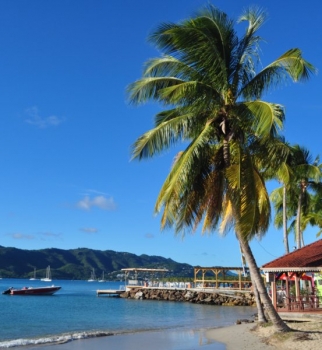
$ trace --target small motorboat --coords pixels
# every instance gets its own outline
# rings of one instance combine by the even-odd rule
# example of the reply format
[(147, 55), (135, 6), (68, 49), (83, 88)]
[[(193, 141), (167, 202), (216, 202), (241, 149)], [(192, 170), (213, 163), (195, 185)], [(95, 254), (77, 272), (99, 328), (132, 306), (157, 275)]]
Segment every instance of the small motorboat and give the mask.
[(2, 294), (13, 295), (51, 295), (61, 289), (61, 287), (60, 286), (56, 286), (52, 285), (54, 286), (38, 287), (24, 287), (21, 289), (16, 289), (12, 287), (11, 287), (6, 290), (2, 292)]

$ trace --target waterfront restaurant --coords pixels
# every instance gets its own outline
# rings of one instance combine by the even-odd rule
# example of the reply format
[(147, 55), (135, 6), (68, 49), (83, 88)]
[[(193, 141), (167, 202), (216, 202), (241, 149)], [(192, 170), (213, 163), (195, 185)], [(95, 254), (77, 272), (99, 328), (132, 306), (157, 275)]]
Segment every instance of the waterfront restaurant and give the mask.
[(195, 286), (199, 286), (203, 288), (211, 287), (217, 289), (222, 288), (226, 288), (240, 290), (247, 290), (251, 288), (251, 281), (248, 267), (194, 267), (194, 282)]
[(266, 275), (266, 280), (270, 285), (270, 290), (273, 306), (279, 311), (298, 311), (300, 312), (312, 310), (318, 311), (322, 302), (322, 296), (317, 283), (320, 283), (322, 271), (322, 239), (296, 250), (295, 250), (262, 266), (261, 269)]
[[(162, 268), (141, 268), (135, 267), (133, 268), (124, 268), (120, 270), (123, 271), (125, 275), (125, 284), (126, 290), (132, 289), (130, 288), (132, 287), (136, 287), (140, 286), (140, 284), (138, 276), (140, 274), (148, 274), (149, 279), (149, 281), (150, 279), (153, 286), (153, 281), (159, 278), (156, 278), (156, 274), (157, 274), (161, 273), (162, 275), (170, 270)], [(129, 278), (129, 277), (131, 273), (135, 275), (131, 277), (133, 279)], [(147, 286), (147, 283), (144, 283), (144, 286)]]

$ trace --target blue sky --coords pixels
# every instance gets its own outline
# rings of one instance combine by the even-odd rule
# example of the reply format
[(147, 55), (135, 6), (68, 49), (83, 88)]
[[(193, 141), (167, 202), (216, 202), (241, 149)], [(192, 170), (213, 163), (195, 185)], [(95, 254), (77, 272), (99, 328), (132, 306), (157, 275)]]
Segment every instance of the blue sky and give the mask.
[[(197, 0), (174, 1), (122, 0), (115, 1), (99, 0), (32, 0), (1, 0), (0, 5), (0, 176), (1, 192), (0, 215), (0, 245), (25, 249), (38, 249), (54, 247), (65, 249), (82, 247), (161, 256), (194, 265), (209, 266), (241, 266), (238, 242), (232, 232), (224, 239), (215, 232), (211, 235), (202, 236), (199, 231), (184, 238), (174, 236), (171, 230), (160, 232), (160, 217), (153, 214), (154, 204), (159, 190), (171, 166), (174, 152), (170, 151), (152, 160), (140, 162), (130, 160), (131, 146), (137, 137), (152, 127), (153, 116), (161, 108), (153, 103), (136, 108), (127, 103), (125, 90), (127, 85), (140, 77), (145, 60), (160, 55), (146, 40), (148, 34), (161, 22), (182, 20), (208, 2)], [(320, 16), (322, 5), (319, 0), (310, 1), (311, 6), (289, 1), (269, 1), (220, 0), (211, 2), (235, 19), (247, 5), (257, 4), (267, 10), (269, 18), (259, 33), (264, 39), (261, 61), (264, 66), (290, 48), (299, 47), (303, 52), (304, 57), (320, 69), (322, 64), (322, 24)], [(288, 84), (265, 96), (267, 100), (286, 105), (286, 120), (284, 134), (290, 143), (298, 143), (310, 149), (314, 157), (321, 152), (321, 74), (316, 74), (308, 83)], [(264, 238), (251, 244), (257, 263), (261, 265), (283, 254), (282, 232), (272, 226)], [(312, 229), (305, 231), (305, 243), (314, 242), (316, 230)]]

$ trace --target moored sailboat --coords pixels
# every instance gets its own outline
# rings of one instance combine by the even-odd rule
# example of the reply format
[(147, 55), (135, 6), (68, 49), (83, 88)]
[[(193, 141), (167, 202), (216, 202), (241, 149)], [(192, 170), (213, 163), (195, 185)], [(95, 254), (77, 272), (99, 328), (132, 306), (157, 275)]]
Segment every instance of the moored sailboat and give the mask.
[(28, 280), (36, 280), (37, 279), (36, 276), (36, 268), (34, 268), (34, 272), (33, 277), (32, 277)]
[(96, 281), (95, 271), (94, 267), (92, 270), (90, 279), (88, 279), (88, 282), (92, 282)]
[(41, 281), (47, 282), (51, 282), (52, 281), (51, 276), (50, 266), (49, 265), (46, 269), (46, 277), (41, 279)]
[(105, 278), (104, 277), (104, 270), (102, 273), (102, 278), (97, 282), (106, 282)]

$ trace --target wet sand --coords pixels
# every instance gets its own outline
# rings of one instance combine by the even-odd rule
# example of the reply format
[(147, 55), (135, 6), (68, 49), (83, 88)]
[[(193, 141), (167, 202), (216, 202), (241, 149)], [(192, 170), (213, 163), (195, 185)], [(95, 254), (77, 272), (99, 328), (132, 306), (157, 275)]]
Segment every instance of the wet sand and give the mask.
[(174, 330), (176, 331), (166, 330), (160, 331), (151, 331), (131, 333), (94, 338), (88, 339), (76, 340), (62, 344), (54, 345), (42, 345), (27, 347), (28, 350), (99, 350), (103, 349), (120, 350), (144, 350), (194, 350), (198, 349), (203, 350), (224, 350), (226, 349), (225, 345), (210, 338), (206, 337), (206, 332), (202, 330), (194, 331), (195, 330), (188, 331)]
[(144, 349), (149, 350), (241, 350), (271, 350), (277, 348), (262, 343), (259, 337), (250, 330), (254, 327), (254, 323), (251, 323), (206, 330), (193, 330), (189, 331), (173, 330), (151, 331), (131, 333), (96, 338), (77, 340), (57, 345), (43, 345), (28, 347), (28, 350), (99, 350), (103, 349), (120, 350), (140, 350)]
[(253, 323), (237, 325), (220, 329), (213, 329), (206, 332), (206, 336), (217, 341), (222, 342), (226, 344), (226, 350), (280, 350), (301, 350), (305, 349), (314, 350), (320, 350), (322, 342), (322, 317), (298, 317), (297, 319), (291, 320), (287, 314), (286, 324), (294, 331), (285, 333), (276, 333), (272, 326), (265, 326), (261, 327)]
[(212, 329), (206, 332), (206, 336), (210, 339), (216, 340), (217, 342), (221, 342), (226, 344), (225, 350), (276, 350), (276, 347), (271, 345), (266, 344), (264, 339), (260, 338), (256, 332), (251, 330), (257, 325), (254, 323), (249, 323), (247, 324), (233, 325), (233, 326), (215, 329)]
[(227, 350), (272, 350), (276, 349), (283, 350), (301, 350), (305, 349), (316, 350), (320, 350), (322, 341), (322, 318), (317, 319), (301, 319), (296, 322), (287, 322), (288, 326), (298, 331), (284, 334), (276, 334), (272, 326), (261, 327), (257, 327), (255, 323), (248, 323), (219, 328), (204, 330), (169, 330), (151, 331), (132, 333), (96, 338), (77, 340), (62, 344), (56, 345), (43, 345), (28, 347), (24, 347), (24, 349), (33, 350), (99, 350), (103, 349), (120, 350)]

